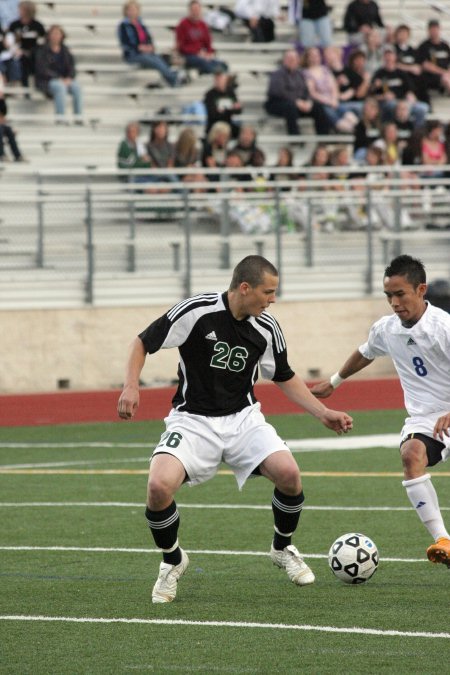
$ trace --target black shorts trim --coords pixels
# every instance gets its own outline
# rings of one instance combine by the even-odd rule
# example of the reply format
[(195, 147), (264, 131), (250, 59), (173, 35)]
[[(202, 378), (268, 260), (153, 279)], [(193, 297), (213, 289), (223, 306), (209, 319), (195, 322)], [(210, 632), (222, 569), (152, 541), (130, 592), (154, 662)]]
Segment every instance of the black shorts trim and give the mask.
[(406, 436), (401, 443), (400, 448), (406, 440), (415, 439), (419, 440), (424, 443), (428, 460), (427, 466), (431, 467), (439, 463), (442, 459), (442, 451), (445, 447), (445, 444), (431, 437), (421, 433), (411, 433)]

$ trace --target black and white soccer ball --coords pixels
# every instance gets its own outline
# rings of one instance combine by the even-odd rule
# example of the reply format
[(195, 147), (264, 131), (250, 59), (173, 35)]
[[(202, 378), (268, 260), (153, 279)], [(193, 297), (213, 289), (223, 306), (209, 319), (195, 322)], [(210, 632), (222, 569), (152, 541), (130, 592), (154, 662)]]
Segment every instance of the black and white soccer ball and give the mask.
[(371, 578), (376, 571), (379, 563), (379, 556), (377, 547), (371, 539), (363, 534), (359, 533), (348, 533), (337, 538), (331, 547), (328, 556), (329, 565), (335, 576), (344, 582), (350, 584), (359, 584), (364, 582)]

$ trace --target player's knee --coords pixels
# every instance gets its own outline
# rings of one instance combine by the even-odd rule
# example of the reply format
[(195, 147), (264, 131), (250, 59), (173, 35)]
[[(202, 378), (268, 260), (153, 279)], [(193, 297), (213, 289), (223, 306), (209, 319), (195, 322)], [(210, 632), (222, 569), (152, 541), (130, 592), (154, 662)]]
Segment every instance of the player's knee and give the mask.
[(405, 443), (401, 448), (401, 456), (402, 462), (405, 472), (413, 472), (419, 469), (424, 469), (427, 464), (427, 460), (425, 448), (423, 447), (421, 443)]
[(155, 509), (166, 508), (164, 507), (173, 500), (173, 491), (167, 483), (162, 477), (150, 475), (148, 482), (147, 493), (147, 499), (148, 505)]
[(285, 465), (280, 473), (277, 483), (278, 489), (285, 494), (290, 495), (296, 495), (301, 492), (302, 488), (300, 473), (296, 464)]

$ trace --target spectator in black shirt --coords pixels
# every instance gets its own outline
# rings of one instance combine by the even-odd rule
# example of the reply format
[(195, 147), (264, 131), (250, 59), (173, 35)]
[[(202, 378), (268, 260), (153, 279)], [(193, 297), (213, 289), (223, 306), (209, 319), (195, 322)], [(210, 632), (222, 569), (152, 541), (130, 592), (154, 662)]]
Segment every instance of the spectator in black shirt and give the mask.
[(21, 80), (24, 87), (28, 86), (30, 75), (34, 75), (35, 67), (35, 57), (37, 48), (45, 43), (45, 29), (42, 23), (35, 19), (36, 11), (36, 6), (34, 2), (27, 1), (19, 2), (19, 18), (11, 23), (8, 30), (14, 34), (16, 42), (19, 46), (21, 67)]
[(268, 114), (285, 118), (288, 134), (295, 135), (299, 134), (298, 117), (312, 117), (314, 121), (316, 134), (330, 134), (331, 125), (322, 104), (312, 101), (303, 73), (299, 69), (300, 61), (298, 53), (294, 50), (288, 50), (284, 55), (282, 66), (271, 74), (265, 108)]
[(381, 134), (382, 124), (380, 111), (380, 107), (377, 100), (372, 97), (368, 97), (364, 103), (362, 115), (361, 119), (356, 126), (354, 130), (354, 159), (358, 162), (364, 163), (366, 157), (367, 149), (375, 141), (380, 138)]
[(343, 50), (339, 47), (329, 47), (324, 50), (324, 62), (331, 70), (338, 84), (340, 102), (350, 102), (357, 103), (359, 106), (354, 106), (353, 111), (360, 116), (362, 110), (363, 102), (366, 97), (370, 84), (370, 76), (365, 67), (366, 58), (364, 53), (358, 50), (351, 53), (348, 61), (348, 65), (344, 67), (343, 56)]
[(393, 120), (397, 126), (399, 143), (402, 149), (405, 147), (414, 129), (414, 125), (411, 119), (410, 105), (407, 100), (402, 100), (397, 103), (395, 108)]
[(374, 73), (372, 80), (370, 91), (379, 101), (382, 109), (382, 113), (384, 121), (392, 121), (394, 112), (398, 100), (405, 99), (409, 102), (411, 109), (411, 116), (416, 127), (422, 126), (429, 111), (429, 106), (425, 102), (417, 100), (412, 90), (407, 74), (397, 67), (397, 59), (395, 47), (392, 45), (387, 45), (384, 50), (383, 59), (384, 65)]
[(428, 24), (428, 39), (420, 44), (417, 51), (417, 59), (422, 67), (422, 85), (428, 90), (437, 90), (441, 92), (450, 93), (450, 47), (448, 43), (441, 39), (440, 28), (440, 23), (436, 20), (431, 20)]
[(352, 0), (347, 6), (344, 17), (344, 29), (348, 34), (351, 43), (356, 44), (362, 43), (368, 33), (370, 33), (373, 28), (384, 29), (385, 25), (382, 19), (378, 5), (374, 0)]
[(417, 60), (417, 50), (411, 45), (410, 40), (411, 31), (407, 25), (401, 24), (395, 29), (394, 36), (394, 43), (397, 55), (397, 67), (408, 75), (412, 89), (419, 99), (429, 103), (428, 97), (425, 90), (420, 86), (421, 80), (422, 69)]
[(238, 153), (241, 159), (243, 166), (260, 166), (259, 162), (262, 155), (264, 158), (264, 153), (257, 145), (257, 135), (255, 129), (249, 125), (242, 125), (237, 142), (233, 148), (233, 152)]
[(7, 104), (3, 97), (0, 100), (0, 163), (7, 159), (5, 152), (5, 139), (7, 140), (15, 161), (20, 162), (26, 161), (22, 155), (18, 145), (14, 131), (8, 123), (7, 118)]
[(204, 98), (204, 102), (207, 112), (206, 135), (216, 121), (226, 122), (230, 125), (233, 139), (238, 137), (240, 126), (233, 119), (234, 116), (242, 112), (242, 106), (237, 97), (235, 77), (225, 72), (219, 71), (214, 76), (214, 83), (212, 88), (207, 91)]

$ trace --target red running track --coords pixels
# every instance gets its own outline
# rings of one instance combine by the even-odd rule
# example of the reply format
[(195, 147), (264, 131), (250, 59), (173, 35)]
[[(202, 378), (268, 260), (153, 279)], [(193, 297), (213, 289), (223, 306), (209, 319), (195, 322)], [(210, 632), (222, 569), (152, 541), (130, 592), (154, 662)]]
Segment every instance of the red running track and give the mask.
[[(119, 421), (116, 411), (117, 401), (120, 394), (120, 390), (65, 392), (19, 395), (0, 395), (0, 427), (26, 426)], [(334, 409), (344, 410), (399, 409), (404, 407), (402, 391), (398, 379), (375, 379), (343, 383), (326, 403)], [(171, 401), (175, 387), (142, 389), (140, 407), (135, 420), (163, 419), (171, 407)], [(256, 396), (261, 403), (263, 413), (267, 415), (303, 412), (284, 396), (279, 388), (272, 384), (260, 384), (255, 387)]]

